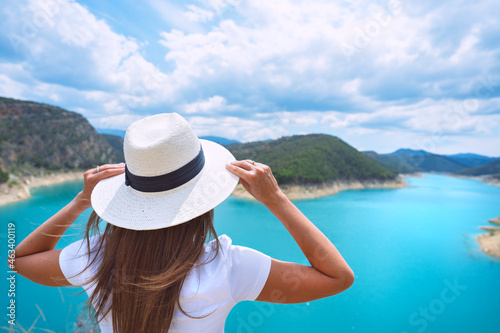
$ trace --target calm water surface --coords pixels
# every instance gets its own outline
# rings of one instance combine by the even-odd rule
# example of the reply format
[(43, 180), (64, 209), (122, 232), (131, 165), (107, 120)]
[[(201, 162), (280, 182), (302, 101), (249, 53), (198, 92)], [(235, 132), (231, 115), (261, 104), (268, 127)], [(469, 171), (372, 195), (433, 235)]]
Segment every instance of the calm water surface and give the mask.
[[(230, 314), (226, 323), (226, 332), (473, 332), (500, 333), (500, 261), (481, 253), (475, 238), (480, 233), (478, 226), (487, 224), (487, 220), (500, 215), (500, 187), (490, 186), (478, 181), (426, 174), (424, 178), (407, 178), (408, 188), (393, 190), (374, 190), (346, 191), (330, 197), (295, 202), (297, 206), (332, 240), (355, 272), (356, 280), (353, 286), (344, 293), (330, 298), (303, 304), (281, 305), (253, 302), (244, 302), (237, 305)], [(216, 209), (215, 217), (217, 233), (230, 235), (234, 244), (252, 247), (278, 259), (308, 263), (299, 248), (279, 222), (261, 205), (251, 201), (231, 197)], [(18, 331), (32, 327), (60, 332), (71, 332), (78, 309), (78, 303), (86, 298), (82, 295), (73, 297), (82, 289), (42, 287), (18, 276), (16, 282), (16, 310)], [(80, 190), (81, 182), (71, 182), (36, 190), (32, 200), (0, 207), (2, 222), (2, 246), (7, 254), (6, 234), (8, 221), (16, 223), (16, 236), (18, 241), (67, 203)], [(84, 215), (61, 243), (60, 248), (79, 238)], [(4, 277), (1, 285), (3, 304), (8, 305), (8, 286)], [(3, 314), (0, 328), (8, 325)]]

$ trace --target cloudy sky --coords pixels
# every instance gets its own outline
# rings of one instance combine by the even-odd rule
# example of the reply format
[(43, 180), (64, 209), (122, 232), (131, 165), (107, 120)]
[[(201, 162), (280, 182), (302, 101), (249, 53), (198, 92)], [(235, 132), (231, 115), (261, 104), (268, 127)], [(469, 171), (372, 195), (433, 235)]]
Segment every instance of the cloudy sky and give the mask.
[(148, 115), (164, 112), (177, 112), (186, 117), (198, 135), (215, 135), (242, 141), (252, 141), (306, 133), (325, 133), (338, 136), (358, 149), (386, 153), (404, 147), (446, 154), (471, 152), (500, 157), (500, 2), (496, 0), (470, 1), (422, 1), (388, 0), (381, 1), (287, 0), (209, 0), (176, 1), (156, 0), (133, 1), (70, 0), (6, 0), (0, 10), (0, 95), (48, 103), (81, 113), (96, 127), (124, 129), (133, 121)]

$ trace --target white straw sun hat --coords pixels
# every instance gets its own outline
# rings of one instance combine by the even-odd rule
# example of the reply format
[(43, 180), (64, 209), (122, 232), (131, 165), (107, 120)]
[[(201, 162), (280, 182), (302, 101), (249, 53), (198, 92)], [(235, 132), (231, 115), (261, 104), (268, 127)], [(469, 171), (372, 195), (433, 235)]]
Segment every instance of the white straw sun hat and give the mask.
[(229, 196), (238, 182), (238, 178), (225, 169), (225, 165), (235, 159), (229, 151), (219, 144), (206, 140), (198, 139), (185, 119), (176, 113), (155, 115), (135, 122), (127, 129), (124, 141), (124, 150), (126, 165), (126, 173), (102, 180), (95, 187), (91, 196), (92, 207), (99, 216), (108, 223), (128, 229), (139, 230), (148, 230), (164, 228), (186, 222), (214, 208)]

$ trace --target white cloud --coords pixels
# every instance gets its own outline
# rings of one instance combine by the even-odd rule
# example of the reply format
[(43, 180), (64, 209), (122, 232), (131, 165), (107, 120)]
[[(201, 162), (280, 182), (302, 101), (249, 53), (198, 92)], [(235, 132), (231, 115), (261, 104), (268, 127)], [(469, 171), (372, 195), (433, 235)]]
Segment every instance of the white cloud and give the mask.
[[(194, 91), (205, 91), (207, 86), (230, 87), (244, 102), (260, 107), (264, 98), (266, 104), (278, 106), (283, 99), (288, 99), (290, 104), (312, 102), (322, 109), (338, 109), (342, 111), (369, 111), (366, 106), (371, 102), (396, 101), (414, 97), (452, 98), (463, 91), (473, 77), (469, 71), (458, 72), (456, 68), (475, 67), (478, 73), (485, 72), (495, 58), (495, 52), (478, 49), (478, 33), (492, 28), (491, 20), (478, 26), (473, 24), (455, 44), (434, 39), (435, 30), (457, 17), (447, 18), (448, 5), (432, 11), (420, 8), (418, 4), (389, 1), (375, 5), (362, 2), (348, 5), (327, 1), (244, 1), (234, 8), (239, 19), (227, 18), (214, 23), (206, 32), (187, 33), (176, 30), (162, 33), (161, 44), (168, 48), (166, 59), (177, 64), (171, 78)], [(353, 55), (346, 59), (342, 43), (351, 45), (355, 49)], [(493, 3), (489, 2), (472, 8), (483, 15)], [(222, 2), (205, 3), (210, 10)], [(222, 93), (211, 90), (212, 95)]]
[(10, 98), (20, 99), (23, 97), (23, 93), (28, 87), (25, 85), (12, 79), (6, 75), (2, 74), (0, 74), (0, 95), (2, 96), (6, 96)]
[[(126, 35), (92, 13), (92, 9), (71, 0), (10, 0), (0, 13), (8, 37), (17, 34), (17, 52), (0, 37), (0, 50), (6, 50), (0, 64), (0, 94), (49, 102), (54, 101), (69, 109), (80, 110), (94, 121), (123, 126), (136, 117), (171, 110), (187, 115), (201, 134), (222, 135), (240, 140), (267, 139), (306, 131), (336, 133), (372, 141), (381, 140), (388, 134), (407, 138), (404, 142), (426, 138), (438, 132), (448, 136), (493, 136), (498, 125), (498, 82), (481, 83), (490, 74), (497, 78), (498, 56), (496, 2), (492, 0), (457, 5), (422, 2), (413, 3), (390, 0), (379, 2), (335, 2), (328, 0), (200, 0), (179, 4), (158, 0), (147, 1), (154, 14), (162, 17), (165, 26), (153, 26), (151, 30), (161, 31), (159, 45), (169, 64), (158, 64), (170, 72), (162, 72), (145, 57), (156, 40), (142, 41)], [(477, 105), (458, 121), (448, 111), (455, 105), (469, 101)], [(143, 16), (138, 22), (150, 22)]]
[[(90, 123), (96, 128), (103, 129), (126, 129), (129, 125), (138, 120), (148, 115), (126, 114), (119, 114), (117, 115), (91, 117), (88, 118)], [(81, 110), (74, 110), (83, 113), (88, 113), (83, 109)]]
[(461, 64), (467, 59), (471, 57), (471, 53), (475, 53), (475, 47), (479, 41), (479, 39), (476, 35), (478, 31), (478, 27), (473, 27), (471, 33), (462, 39), (460, 44), (458, 48), (454, 54), (450, 58), (450, 62), (453, 64)]
[(283, 136), (287, 134), (286, 130), (280, 126), (275, 124), (270, 124), (265, 121), (243, 119), (236, 117), (210, 117), (195, 116), (191, 117), (187, 117), (188, 121), (198, 136), (211, 135), (220, 136), (244, 142), (263, 140), (271, 138), (275, 139)]
[(218, 12), (220, 12), (230, 6), (234, 7), (241, 4), (243, 2), (239, 0), (199, 0), (203, 3), (208, 7)]
[(199, 113), (214, 113), (218, 111), (224, 111), (227, 107), (227, 102), (225, 98), (217, 95), (209, 98), (208, 100), (186, 104), (184, 107), (184, 112), (188, 114)]
[(271, 126), (278, 126), (286, 127), (295, 125), (299, 125), (303, 127), (308, 127), (316, 124), (320, 121), (317, 119), (321, 117), (321, 113), (308, 111), (299, 111), (295, 112), (283, 111), (277, 111), (270, 113), (258, 113), (253, 116), (257, 119)]
[(213, 18), (214, 14), (212, 11), (206, 10), (194, 5), (189, 5), (187, 6), (189, 10), (190, 11), (185, 12), (184, 14), (189, 20), (197, 22), (204, 22), (209, 21)]
[[(166, 24), (174, 29), (180, 29), (184, 31), (193, 32), (202, 30), (201, 26), (199, 25), (197, 20), (192, 20), (193, 15), (198, 15), (201, 19), (200, 14), (203, 16), (203, 13), (197, 13), (192, 10), (186, 12), (185, 9), (177, 5), (170, 1), (158, 0), (147, 0), (147, 3), (153, 8), (156, 13), (160, 14), (160, 15)], [(198, 11), (202, 11), (202, 8), (197, 7)], [(205, 16), (208, 14), (204, 14)]]
[[(19, 89), (20, 93), (14, 94), (18, 97), (48, 102), (47, 96), (58, 96), (57, 101), (76, 108), (73, 103), (76, 98), (88, 106), (82, 108), (88, 110), (91, 105), (98, 106), (99, 112), (120, 110), (126, 113), (138, 108), (156, 104), (160, 101), (166, 101), (170, 97), (171, 89), (167, 76), (159, 71), (139, 53), (141, 44), (134, 39), (114, 32), (106, 22), (98, 19), (86, 8), (71, 0), (44, 1), (40, 0), (19, 1), (15, 8), (9, 8), (11, 15), (25, 17), (25, 20), (7, 20), (7, 30), (11, 36), (20, 36), (20, 44), (16, 44), (18, 54), (25, 61), (13, 63), (3, 63), (2, 67), (9, 68), (10, 74), (22, 86), (21, 82), (29, 81), (30, 89)], [(33, 29), (28, 32), (26, 27), (32, 25)], [(10, 83), (8, 87), (14, 87), (16, 83)], [(6, 95), (15, 96), (7, 90)]]

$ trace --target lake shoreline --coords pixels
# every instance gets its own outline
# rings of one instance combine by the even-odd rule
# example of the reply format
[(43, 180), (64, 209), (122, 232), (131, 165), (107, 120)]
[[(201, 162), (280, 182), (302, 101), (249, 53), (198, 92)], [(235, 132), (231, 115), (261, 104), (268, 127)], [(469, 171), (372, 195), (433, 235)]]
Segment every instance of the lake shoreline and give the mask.
[[(406, 175), (397, 177), (395, 180), (383, 181), (344, 181), (318, 185), (285, 185), (280, 187), (290, 200), (300, 200), (313, 199), (333, 195), (342, 191), (349, 190), (372, 189), (394, 189), (408, 187), (404, 180), (405, 177), (417, 177), (417, 175)], [(0, 206), (25, 200), (31, 198), (31, 189), (41, 187), (54, 185), (74, 180), (83, 179), (83, 171), (76, 171), (72, 172), (60, 173), (46, 175), (21, 177), (15, 180), (15, 184), (9, 186), (8, 183), (0, 185)], [(237, 197), (250, 199), (254, 198), (239, 183), (231, 195)]]
[(490, 226), (484, 227), (479, 227), (483, 230), (489, 231), (488, 233), (479, 235), (477, 238), (483, 252), (496, 258), (500, 259), (500, 217), (498, 217), (487, 221), (495, 225), (494, 227)]
[(442, 174), (449, 176), (458, 178), (476, 180), (481, 181), (493, 186), (499, 186), (500, 188), (500, 180), (497, 179), (492, 177), (491, 175), (481, 176), (469, 176), (453, 174)]
[(25, 200), (31, 198), (31, 189), (41, 187), (54, 185), (70, 181), (82, 179), (83, 181), (83, 171), (73, 171), (71, 172), (48, 174), (37, 176), (27, 176), (11, 179), (6, 183), (0, 185), (0, 206)]
[[(404, 177), (400, 176), (394, 180), (382, 181), (340, 181), (316, 185), (286, 185), (280, 186), (285, 195), (291, 200), (301, 200), (314, 199), (333, 195), (343, 191), (350, 190), (373, 189), (395, 189), (407, 187)], [(255, 200), (244, 188), (240, 183), (237, 186), (231, 195), (235, 197), (250, 199)], [(412, 177), (408, 175), (407, 177)]]
[(441, 175), (449, 177), (474, 180), (483, 182), (489, 185), (494, 186), (500, 187), (500, 179), (494, 178), (492, 175), (476, 176), (458, 175), (460, 174), (441, 172), (434, 172), (430, 171), (428, 172), (418, 172), (410, 174), (401, 174), (401, 176), (405, 177), (409, 177), (424, 178), (425, 174), (436, 175)]

